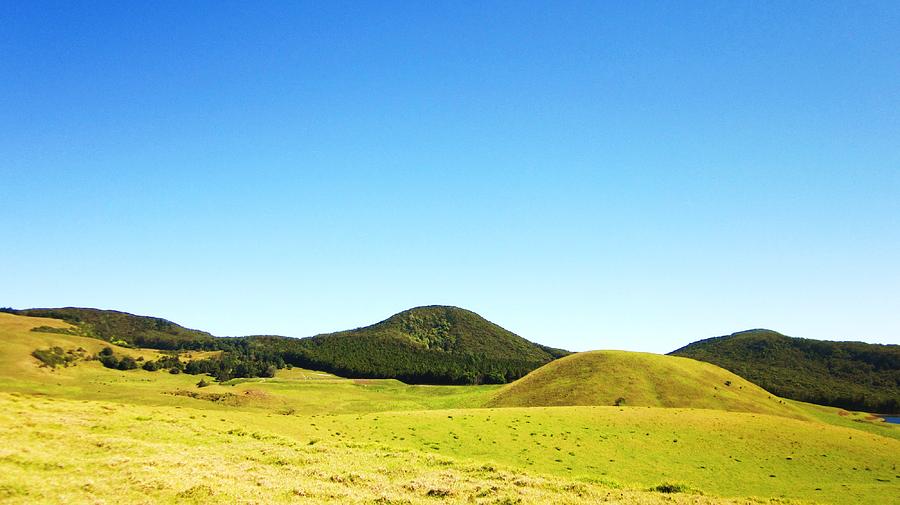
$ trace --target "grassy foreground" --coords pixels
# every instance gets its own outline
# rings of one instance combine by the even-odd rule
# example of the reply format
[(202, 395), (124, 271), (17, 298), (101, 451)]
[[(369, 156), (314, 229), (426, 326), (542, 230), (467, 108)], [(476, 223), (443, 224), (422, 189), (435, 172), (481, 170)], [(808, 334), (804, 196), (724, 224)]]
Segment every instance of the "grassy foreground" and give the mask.
[[(0, 501), (11, 503), (628, 503), (893, 503), (900, 494), (900, 431), (857, 414), (795, 402), (785, 402), (792, 416), (693, 408), (587, 406), (484, 408), (500, 391), (497, 386), (411, 386), (392, 380), (349, 380), (310, 370), (281, 370), (275, 378), (242, 380), (197, 389), (198, 376), (160, 372), (108, 370), (95, 361), (79, 361), (67, 368), (41, 368), (29, 352), (48, 345), (97, 351), (106, 343), (83, 337), (28, 331), (49, 321), (0, 314)], [(141, 349), (116, 349), (148, 360), (156, 352)]]
[(215, 413), (204, 410), (124, 405), (107, 402), (59, 400), (22, 395), (0, 394), (0, 424), (5, 428), (18, 425), (21, 429), (0, 431), (0, 497), (6, 503), (402, 503), (576, 503), (611, 502), (629, 504), (670, 503), (712, 504), (742, 502), (689, 495), (664, 496), (651, 492), (611, 488), (605, 485), (537, 475), (487, 464), (471, 463), (388, 445), (359, 443), (349, 438), (327, 441), (293, 435), (284, 436), (271, 429), (256, 427), (255, 416), (237, 412)]

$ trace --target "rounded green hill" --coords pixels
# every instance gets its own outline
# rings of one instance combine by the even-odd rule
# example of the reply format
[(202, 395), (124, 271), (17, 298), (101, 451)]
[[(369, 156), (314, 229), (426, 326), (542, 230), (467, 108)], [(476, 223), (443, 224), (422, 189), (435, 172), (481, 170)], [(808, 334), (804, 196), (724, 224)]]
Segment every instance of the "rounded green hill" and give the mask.
[(750, 412), (803, 417), (795, 408), (756, 385), (720, 367), (691, 359), (645, 353), (621, 351), (593, 351), (574, 354), (549, 363), (499, 390), (486, 404), (491, 407), (564, 406), (629, 406), (697, 408)]

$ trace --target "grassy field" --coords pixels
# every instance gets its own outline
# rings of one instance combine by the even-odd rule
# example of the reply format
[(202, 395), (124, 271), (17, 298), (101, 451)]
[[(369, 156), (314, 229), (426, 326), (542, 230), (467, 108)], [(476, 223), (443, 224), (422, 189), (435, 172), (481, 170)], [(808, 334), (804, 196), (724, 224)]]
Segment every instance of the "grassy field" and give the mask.
[[(866, 415), (775, 399), (728, 375), (731, 386), (773, 409), (754, 411), (741, 402), (712, 405), (744, 412), (707, 408), (664, 408), (665, 403), (636, 407), (637, 393), (622, 406), (578, 406), (490, 408), (511, 386), (411, 386), (392, 380), (351, 380), (305, 369), (280, 370), (275, 378), (235, 380), (202, 388), (195, 387), (199, 376), (161, 372), (108, 370), (95, 361), (81, 361), (67, 368), (41, 368), (30, 352), (50, 345), (97, 352), (107, 343), (83, 337), (29, 331), (34, 326), (65, 323), (0, 314), (0, 501), (6, 503), (549, 503), (770, 503), (897, 503), (900, 496), (900, 430), (868, 419)], [(153, 360), (156, 351), (117, 348), (116, 352)], [(670, 357), (689, 369), (693, 362)], [(715, 390), (698, 392), (717, 400)]]
[(746, 496), (794, 498), (831, 503), (860, 503), (869, 499), (895, 495), (900, 488), (896, 465), (900, 447), (897, 440), (848, 429), (773, 416), (695, 409), (626, 408), (604, 407), (554, 407), (374, 414), (360, 417), (336, 416), (317, 420), (317, 433), (324, 439), (337, 439), (337, 433), (355, 433), (353, 438), (438, 454), (472, 462), (487, 461), (528, 469), (539, 473), (587, 481), (596, 480), (645, 489), (668, 482), (680, 482), (708, 494), (733, 497)]
[(287, 421), (283, 416), (276, 421), (238, 410), (220, 413), (202, 409), (154, 407), (91, 401), (76, 401), (0, 393), (0, 426), (21, 426), (20, 430), (0, 430), (0, 499), (10, 504), (61, 503), (390, 503), (402, 504), (461, 503), (505, 504), (546, 503), (572, 504), (606, 502), (625, 504), (715, 504), (748, 503), (689, 494), (666, 495), (655, 492), (614, 488), (605, 484), (545, 476), (486, 463), (472, 463), (386, 445), (361, 443), (348, 438), (330, 441), (282, 433), (276, 428)]

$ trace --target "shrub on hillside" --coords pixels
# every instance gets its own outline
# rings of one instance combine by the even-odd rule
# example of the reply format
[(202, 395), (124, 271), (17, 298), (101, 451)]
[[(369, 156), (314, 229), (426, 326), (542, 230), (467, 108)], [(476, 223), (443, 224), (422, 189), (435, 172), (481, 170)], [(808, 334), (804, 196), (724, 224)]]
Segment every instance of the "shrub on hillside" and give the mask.
[(34, 327), (29, 330), (33, 332), (46, 333), (62, 334), (69, 335), (84, 336), (82, 331), (78, 327), (61, 328), (49, 326), (37, 326), (39, 327)]
[(137, 363), (135, 359), (129, 356), (125, 356), (119, 360), (117, 367), (120, 370), (130, 370), (138, 368)]
[(119, 360), (112, 355), (107, 355), (99, 354), (98, 359), (104, 367), (114, 369), (118, 369)]
[(113, 351), (110, 347), (106, 347), (98, 354), (97, 358), (104, 367), (112, 369), (123, 370), (132, 370), (138, 368), (138, 364), (136, 360), (130, 356), (125, 356), (118, 358), (114, 355)]
[(58, 366), (68, 366), (72, 363), (83, 357), (83, 348), (81, 353), (72, 350), (64, 351), (61, 347), (55, 346), (48, 349), (37, 349), (32, 352), (32, 356), (42, 362), (41, 366), (55, 368)]
[(692, 492), (691, 488), (685, 484), (679, 483), (673, 483), (667, 482), (651, 488), (650, 490), (662, 493), (687, 493)]

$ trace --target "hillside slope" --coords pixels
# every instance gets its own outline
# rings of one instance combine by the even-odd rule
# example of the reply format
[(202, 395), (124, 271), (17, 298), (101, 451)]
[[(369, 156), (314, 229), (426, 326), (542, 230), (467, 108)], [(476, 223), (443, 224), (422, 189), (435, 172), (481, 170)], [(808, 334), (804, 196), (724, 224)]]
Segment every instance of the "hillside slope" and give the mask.
[(158, 317), (143, 316), (112, 310), (72, 307), (62, 308), (37, 308), (18, 310), (6, 309), (10, 313), (23, 316), (56, 319), (70, 323), (78, 328), (78, 334), (129, 345), (159, 349), (202, 348), (206, 347), (213, 348), (214, 337), (207, 332), (185, 328), (175, 323)]
[(295, 340), (272, 337), (254, 337), (254, 342), (273, 348), (279, 348), (286, 362), (299, 366), (324, 370), (344, 376), (360, 378), (395, 378), (412, 383), (453, 384), (503, 383), (513, 380), (567, 352), (534, 344), (468, 310), (446, 306), (427, 306), (406, 310), (371, 326)]
[(689, 359), (645, 353), (621, 351), (591, 351), (571, 355), (548, 364), (497, 391), (487, 405), (494, 407), (569, 406), (629, 406), (699, 408), (771, 414), (794, 417), (805, 417), (796, 409), (759, 387), (728, 371), (713, 365)]
[(770, 330), (750, 330), (726, 336), (702, 340), (673, 351), (671, 355), (687, 357), (715, 364), (733, 372), (780, 396), (797, 400), (855, 410), (885, 413), (900, 413), (900, 346), (871, 344), (859, 342), (833, 342), (789, 337)]
[[(67, 394), (73, 390), (93, 389), (95, 378), (107, 376), (109, 370), (102, 367), (99, 362), (90, 359), (106, 347), (114, 347), (116, 355), (149, 360), (157, 359), (162, 355), (157, 351), (146, 349), (133, 349), (116, 346), (95, 338), (68, 333), (76, 329), (65, 321), (0, 313), (0, 389), (8, 391), (23, 391), (47, 393), (49, 387), (61, 388)], [(46, 366), (33, 353), (38, 350), (60, 348), (73, 361), (54, 367)], [(32, 331), (40, 327), (43, 331)]]

